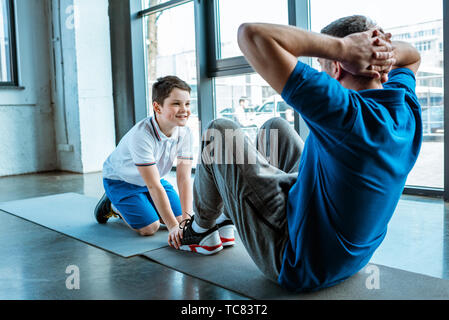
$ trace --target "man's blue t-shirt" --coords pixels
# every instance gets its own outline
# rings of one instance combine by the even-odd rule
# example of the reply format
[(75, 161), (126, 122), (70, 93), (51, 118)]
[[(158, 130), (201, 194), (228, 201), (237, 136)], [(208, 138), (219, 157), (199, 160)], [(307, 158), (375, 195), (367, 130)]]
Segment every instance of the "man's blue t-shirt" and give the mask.
[(408, 175), (415, 163), (421, 147), (422, 137), (421, 110), (415, 91), (416, 81), (413, 72), (408, 69), (396, 69), (391, 71), (383, 90), (366, 90), (357, 92), (345, 88), (325, 73), (298, 62), (281, 95), (287, 103), (300, 113), (310, 130), (301, 158), (297, 181), (289, 192), (287, 211), (289, 238), (284, 253), (282, 267), (278, 281), (284, 287), (297, 291), (309, 291), (331, 286), (353, 275), (365, 266), (386, 235), (387, 225), (398, 203)]

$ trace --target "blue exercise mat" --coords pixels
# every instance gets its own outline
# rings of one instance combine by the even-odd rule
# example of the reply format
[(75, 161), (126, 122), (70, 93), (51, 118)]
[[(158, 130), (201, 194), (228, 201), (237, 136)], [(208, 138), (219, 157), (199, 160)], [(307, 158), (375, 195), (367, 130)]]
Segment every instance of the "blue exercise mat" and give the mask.
[(282, 288), (278, 284), (267, 279), (252, 261), (238, 237), (236, 237), (236, 245), (222, 250), (215, 255), (205, 256), (195, 253), (180, 251), (167, 247), (147, 252), (143, 255), (151, 260), (194, 277), (201, 279), (248, 297), (259, 300), (269, 299), (296, 300), (429, 300), (444, 300), (449, 299), (449, 280), (440, 279), (376, 264), (370, 264), (354, 276), (333, 287), (311, 293), (293, 293)]
[(55, 195), (26, 199), (0, 203), (0, 209), (6, 212), (77, 239), (123, 257), (129, 257), (149, 251), (167, 246), (168, 231), (164, 230), (159, 230), (154, 236), (148, 237), (142, 237), (128, 227), (122, 220), (115, 218), (109, 220), (107, 224), (101, 225), (97, 223), (93, 214), (94, 209), (99, 199), (89, 197), (75, 193), (65, 193)]

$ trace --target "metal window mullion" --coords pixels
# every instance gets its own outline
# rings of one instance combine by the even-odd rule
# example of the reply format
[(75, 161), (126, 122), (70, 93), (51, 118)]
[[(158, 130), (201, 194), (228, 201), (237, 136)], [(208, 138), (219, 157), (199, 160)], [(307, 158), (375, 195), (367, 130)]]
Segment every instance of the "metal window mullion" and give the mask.
[[(311, 30), (310, 11), (310, 0), (288, 0), (289, 20), (289, 24), (306, 30)], [(299, 134), (304, 141), (305, 141), (309, 133), (309, 129), (304, 121), (296, 111), (295, 114), (295, 129)], [(305, 63), (311, 65), (312, 63), (312, 59), (307, 57), (303, 57), (299, 59)]]
[(165, 10), (193, 1), (194, 0), (172, 0), (170, 1), (164, 2), (164, 3), (152, 6), (146, 9), (142, 10), (137, 13), (137, 15), (139, 18), (159, 12)]
[(213, 7), (211, 1), (195, 1), (194, 7), (195, 23), (195, 36), (197, 75), (198, 113), (201, 126), (200, 127), (200, 138), (202, 132), (206, 130), (207, 124), (215, 118), (215, 108), (213, 79), (208, 74), (212, 64), (215, 62), (215, 46), (213, 44), (215, 40), (215, 34), (213, 26), (214, 22), (212, 13)]
[(211, 71), (207, 74), (211, 77), (215, 77), (230, 76), (252, 73), (256, 72), (254, 70), (243, 56), (234, 57), (225, 59), (217, 60), (214, 67), (209, 70)]
[(11, 81), (0, 82), (0, 87), (15, 87), (19, 86), (18, 67), (17, 50), (16, 27), (15, 11), (14, 0), (7, 0), (7, 9), (6, 13), (8, 21), (8, 25), (9, 49), (7, 53), (10, 57), (9, 65)]
[(131, 32), (131, 52), (132, 66), (133, 88), (135, 123), (147, 117), (147, 104), (146, 91), (145, 56), (144, 51), (145, 49), (142, 22), (138, 15), (139, 11), (141, 8), (141, 0), (130, 0), (130, 10), (131, 18), (130, 16)]
[(449, 99), (447, 95), (449, 92), (449, 5), (447, 1), (443, 1), (443, 43), (444, 59), (443, 57), (444, 64), (443, 69), (444, 67), (444, 141), (444, 177), (444, 200), (449, 202)]
[(404, 196), (405, 195), (420, 196), (436, 198), (443, 198), (444, 194), (444, 190), (439, 188), (420, 187), (412, 186), (406, 186), (403, 191)]

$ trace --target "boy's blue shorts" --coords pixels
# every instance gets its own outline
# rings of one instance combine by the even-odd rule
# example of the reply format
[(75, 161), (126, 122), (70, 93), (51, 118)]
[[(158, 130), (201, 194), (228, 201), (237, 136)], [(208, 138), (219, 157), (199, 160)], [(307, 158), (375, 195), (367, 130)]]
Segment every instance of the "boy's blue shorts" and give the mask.
[[(153, 202), (146, 186), (144, 187), (117, 180), (113, 180), (104, 178), (103, 183), (106, 194), (109, 199), (114, 206), (120, 213), (123, 219), (134, 229), (140, 229), (153, 223), (159, 219), (158, 213)], [(161, 178), (161, 183), (166, 192), (173, 212), (176, 217), (182, 215), (181, 203), (177, 193), (169, 182)]]

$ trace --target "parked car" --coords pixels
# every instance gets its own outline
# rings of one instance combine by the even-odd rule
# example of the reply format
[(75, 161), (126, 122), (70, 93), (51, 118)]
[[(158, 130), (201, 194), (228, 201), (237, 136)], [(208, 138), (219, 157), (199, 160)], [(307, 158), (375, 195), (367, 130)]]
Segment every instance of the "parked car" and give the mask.
[[(249, 128), (256, 127), (256, 124), (253, 124), (254, 113), (252, 112), (248, 112), (244, 114), (240, 113), (239, 115), (234, 109), (235, 108), (229, 107), (231, 108), (226, 108), (220, 111), (219, 114), (220, 114), (219, 118), (224, 118), (229, 119), (235, 122), (240, 124), (243, 128)], [(243, 114), (245, 119), (240, 118)]]
[(265, 101), (262, 105), (254, 107), (251, 111), (245, 113), (245, 118), (244, 116), (242, 120), (242, 114), (239, 116), (233, 108), (225, 108), (219, 112), (220, 117), (230, 119), (237, 122), (244, 128), (259, 128), (268, 120), (274, 117), (281, 117), (287, 120), (290, 124), (294, 125), (294, 110), (282, 99), (280, 95), (274, 95), (265, 100)]
[(231, 107), (229, 108), (225, 108), (219, 112), (220, 116), (220, 118), (226, 118), (231, 120), (235, 120), (235, 112), (233, 108)]
[(275, 95), (268, 98), (261, 106), (257, 107), (255, 111), (255, 115), (258, 120), (258, 122), (262, 121), (264, 122), (269, 119), (275, 117), (281, 117), (288, 121), (289, 123), (294, 124), (294, 110), (282, 99), (280, 95)]

